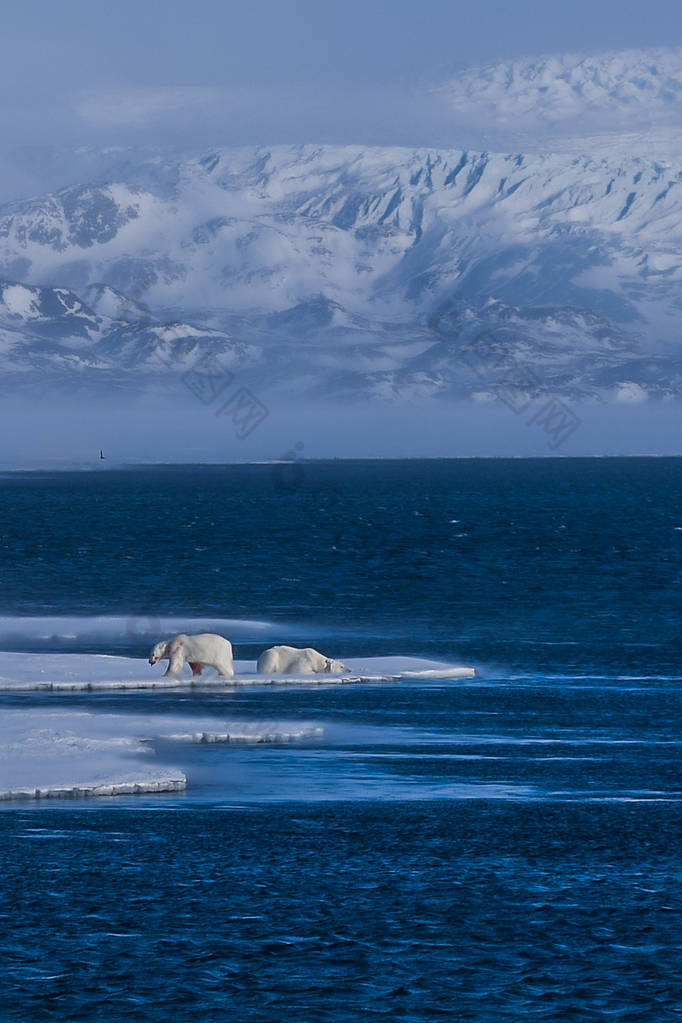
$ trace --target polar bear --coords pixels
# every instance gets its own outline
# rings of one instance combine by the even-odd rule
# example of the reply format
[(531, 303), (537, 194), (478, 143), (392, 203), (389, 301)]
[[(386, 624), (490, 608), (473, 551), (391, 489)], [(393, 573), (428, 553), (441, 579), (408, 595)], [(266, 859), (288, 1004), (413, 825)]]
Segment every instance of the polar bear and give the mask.
[(177, 676), (187, 661), (194, 676), (199, 676), (204, 666), (215, 667), (221, 676), (230, 677), (234, 676), (232, 645), (228, 640), (216, 634), (198, 634), (194, 635), (180, 634), (168, 640), (158, 642), (152, 649), (149, 656), (149, 662), (152, 666), (162, 659), (169, 659), (169, 665), (165, 675), (170, 676)]
[(262, 653), (258, 659), (257, 670), (259, 674), (291, 674), (298, 675), (320, 673), (340, 674), (350, 672), (349, 668), (340, 661), (331, 659), (312, 648), (305, 648), (301, 649), (283, 645), (270, 648)]

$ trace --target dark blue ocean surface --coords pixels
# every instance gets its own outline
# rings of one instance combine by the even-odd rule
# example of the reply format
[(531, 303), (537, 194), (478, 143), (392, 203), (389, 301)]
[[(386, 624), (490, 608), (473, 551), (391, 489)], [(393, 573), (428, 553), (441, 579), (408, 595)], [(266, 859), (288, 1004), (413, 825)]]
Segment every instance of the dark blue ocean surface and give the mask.
[(251, 466), (147, 468), (120, 472), (5, 475), (0, 486), (0, 614), (180, 614), (302, 622), (302, 635), (312, 624), (359, 635), (346, 651), (429, 653), (524, 669), (601, 671), (606, 666), (649, 675), (679, 667), (682, 650), (679, 633), (682, 598), (682, 461), (675, 459), (496, 460), (308, 463), (293, 467)]
[[(6, 475), (0, 481), (0, 616), (120, 616), (132, 625), (98, 642), (26, 634), (26, 649), (147, 654), (137, 616), (254, 619), (275, 623), (267, 642), (311, 643), (335, 656), (406, 654), (474, 664), (480, 675), (471, 682), (417, 679), (397, 684), (0, 696), (3, 706), (212, 715), (254, 721), (303, 720), (323, 727), (322, 737), (304, 743), (248, 747), (155, 745), (158, 760), (181, 766), (189, 780), (185, 794), (72, 802), (5, 804), (0, 815), (0, 933), (4, 959), (0, 1020), (352, 1021), (367, 1019), (499, 1021), (628, 1020), (661, 1023), (682, 1018), (682, 805), (681, 736), (682, 459), (320, 463), (291, 466), (151, 468), (118, 472)], [(253, 657), (264, 644), (244, 626), (236, 656)]]
[(382, 1020), (603, 1020), (662, 1021), (680, 1019), (680, 806), (660, 804), (639, 805), (452, 800), (422, 804), (332, 803), (237, 809), (221, 806), (188, 810), (61, 809), (0, 814), (0, 868), (8, 893), (0, 907), (3, 935), (2, 1018), (21, 1020)]

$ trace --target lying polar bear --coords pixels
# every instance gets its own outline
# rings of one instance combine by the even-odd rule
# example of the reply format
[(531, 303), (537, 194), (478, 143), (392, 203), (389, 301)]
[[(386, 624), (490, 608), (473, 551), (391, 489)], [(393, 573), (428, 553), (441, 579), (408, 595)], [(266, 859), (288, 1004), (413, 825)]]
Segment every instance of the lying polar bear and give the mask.
[(283, 645), (270, 648), (261, 654), (257, 663), (257, 671), (261, 674), (289, 674), (300, 675), (320, 673), (340, 674), (350, 672), (349, 668), (340, 661), (331, 659), (311, 648), (301, 649)]
[(228, 640), (216, 634), (198, 634), (194, 635), (180, 634), (171, 639), (158, 642), (152, 649), (149, 656), (149, 662), (152, 666), (162, 659), (169, 659), (169, 665), (165, 675), (176, 676), (187, 661), (194, 676), (200, 675), (204, 666), (215, 667), (221, 676), (232, 677), (234, 673), (232, 645)]

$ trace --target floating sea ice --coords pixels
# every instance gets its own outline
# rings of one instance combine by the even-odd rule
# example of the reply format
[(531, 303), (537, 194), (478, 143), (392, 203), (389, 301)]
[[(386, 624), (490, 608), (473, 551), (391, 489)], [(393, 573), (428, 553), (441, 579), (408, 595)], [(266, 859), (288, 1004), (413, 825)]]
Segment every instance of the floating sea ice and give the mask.
[(221, 678), (209, 669), (194, 680), (187, 666), (178, 677), (167, 677), (161, 664), (152, 669), (144, 659), (86, 654), (35, 654), (3, 653), (0, 691), (77, 691), (111, 690), (201, 688), (205, 687), (230, 689), (241, 686), (260, 686), (273, 683), (291, 685), (330, 685), (384, 682), (399, 682), (401, 678), (428, 678), (465, 679), (475, 677), (475, 668), (410, 657), (385, 657), (353, 658), (345, 661), (352, 671), (348, 674), (334, 675), (325, 673), (299, 676), (259, 675), (253, 661), (235, 661), (235, 677), (228, 679)]
[(0, 799), (89, 796), (178, 791), (186, 787), (186, 779), (182, 770), (157, 764), (150, 750), (120, 716), (90, 714), (83, 712), (50, 712), (41, 707), (28, 710), (7, 709), (3, 713), (3, 727), (0, 745)]
[(207, 743), (283, 743), (320, 738), (322, 728), (306, 722), (261, 722), (227, 721), (219, 718), (164, 715), (106, 714), (36, 708), (25, 710), (10, 708), (3, 712), (3, 728), (0, 743), (0, 800), (53, 797), (72, 798), (95, 796), (181, 791), (186, 787), (187, 779), (182, 769), (157, 763), (153, 743), (157, 739)]

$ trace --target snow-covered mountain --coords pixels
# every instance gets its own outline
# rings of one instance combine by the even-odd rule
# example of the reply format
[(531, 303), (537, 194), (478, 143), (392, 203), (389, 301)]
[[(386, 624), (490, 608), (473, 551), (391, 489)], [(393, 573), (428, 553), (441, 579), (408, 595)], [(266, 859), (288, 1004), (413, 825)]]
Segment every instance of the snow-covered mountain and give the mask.
[(88, 304), (68, 289), (43, 287), (0, 280), (0, 368), (5, 385), (12, 390), (51, 382), (63, 386), (147, 389), (157, 376), (166, 372), (185, 373), (194, 369), (209, 351), (217, 361), (215, 365), (230, 373), (247, 368), (260, 358), (260, 351), (232, 339), (223, 332), (181, 322), (155, 321), (146, 310), (103, 284), (86, 290)]
[[(227, 356), (273, 390), (398, 398), (428, 395), (492, 397), (511, 373), (566, 397), (605, 397), (626, 393), (673, 395), (682, 387), (679, 311), (682, 298), (682, 145), (670, 128), (682, 101), (682, 51), (664, 51), (521, 62), (462, 74), (442, 87), (441, 94), (455, 109), (497, 117), (498, 122), (571, 123), (600, 130), (590, 142), (537, 146), (529, 152), (307, 146), (225, 149), (183, 159), (146, 156), (137, 166), (115, 155), (115, 180), (102, 173), (94, 181), (0, 207), (0, 277), (18, 283), (2, 285), (0, 325), (3, 359), (18, 367), (78, 365), (78, 371), (100, 368), (101, 360), (130, 380), (162, 348), (167, 372), (206, 352)], [(657, 125), (656, 142), (631, 130), (646, 121)]]

